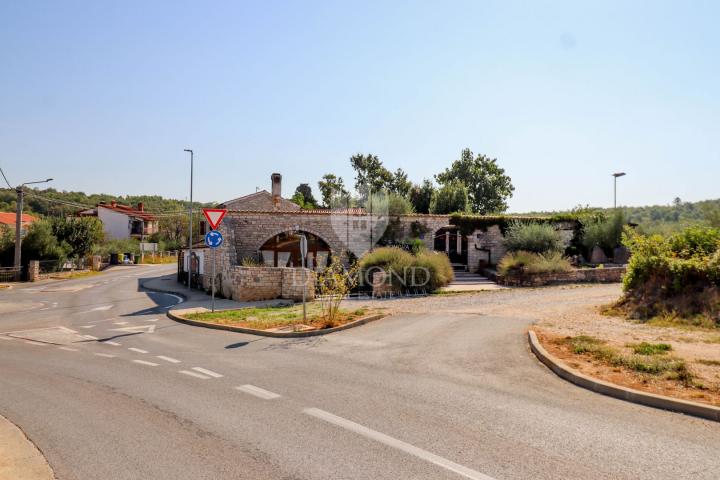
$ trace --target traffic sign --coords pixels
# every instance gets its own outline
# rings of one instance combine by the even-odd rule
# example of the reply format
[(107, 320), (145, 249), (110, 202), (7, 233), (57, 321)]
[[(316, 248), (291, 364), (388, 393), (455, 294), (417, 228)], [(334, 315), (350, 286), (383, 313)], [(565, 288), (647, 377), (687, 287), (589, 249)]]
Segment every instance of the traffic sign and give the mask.
[(212, 230), (216, 230), (219, 225), (228, 211), (225, 209), (214, 209), (204, 208), (203, 212)]
[(223, 242), (223, 236), (219, 231), (215, 230), (210, 230), (212, 231), (207, 232), (205, 236), (205, 243), (208, 247), (212, 249), (217, 248), (221, 246)]

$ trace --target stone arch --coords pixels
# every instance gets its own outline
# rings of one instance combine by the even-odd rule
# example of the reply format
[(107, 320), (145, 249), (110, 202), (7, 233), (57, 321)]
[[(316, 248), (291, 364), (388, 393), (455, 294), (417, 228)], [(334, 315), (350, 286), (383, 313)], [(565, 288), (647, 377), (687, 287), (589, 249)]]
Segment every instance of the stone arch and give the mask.
[[(299, 239), (294, 238), (294, 230), (286, 228), (277, 229), (273, 235), (268, 236), (255, 248), (258, 259), (262, 260), (266, 266), (276, 266), (280, 267), (288, 265), (297, 266), (302, 265), (299, 249)], [(308, 268), (321, 268), (325, 266), (331, 254), (338, 253), (332, 243), (314, 229), (302, 227), (297, 232), (306, 234), (308, 241)]]

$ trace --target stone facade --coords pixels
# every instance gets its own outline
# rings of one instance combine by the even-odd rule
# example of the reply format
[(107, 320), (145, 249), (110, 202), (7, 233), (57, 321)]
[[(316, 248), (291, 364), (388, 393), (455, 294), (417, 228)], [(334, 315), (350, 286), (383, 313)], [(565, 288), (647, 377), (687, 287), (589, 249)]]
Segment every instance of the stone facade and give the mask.
[(253, 267), (231, 266), (227, 271), (225, 285), (230, 298), (240, 301), (255, 301), (282, 298), (297, 301), (302, 300), (303, 282), (304, 277), (307, 284), (306, 299), (312, 300), (315, 293), (314, 289), (315, 281), (314, 272), (308, 269), (294, 268), (262, 267)]
[(626, 272), (626, 267), (610, 267), (606, 268), (593, 268), (577, 269), (567, 272), (497, 276), (497, 282), (504, 285), (513, 286), (534, 287), (546, 285), (569, 283), (612, 283), (621, 282), (623, 277)]

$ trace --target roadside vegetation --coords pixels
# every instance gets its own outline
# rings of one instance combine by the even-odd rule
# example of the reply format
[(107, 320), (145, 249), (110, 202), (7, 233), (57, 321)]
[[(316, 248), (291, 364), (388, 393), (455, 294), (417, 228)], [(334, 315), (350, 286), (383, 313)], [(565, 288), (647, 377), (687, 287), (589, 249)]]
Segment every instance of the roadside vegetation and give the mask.
[(498, 273), (503, 276), (514, 275), (550, 273), (554, 273), (568, 271), (572, 269), (570, 262), (563, 254), (564, 249), (560, 235), (551, 224), (547, 223), (512, 221), (505, 234), (504, 245), (509, 251), (501, 260), (498, 266)]
[[(241, 327), (264, 330), (275, 328), (298, 326), (303, 323), (302, 310), (301, 304), (286, 306), (272, 306), (212, 312), (202, 312), (187, 314), (187, 318), (194, 320)], [(305, 324), (320, 329), (329, 327), (323, 307), (319, 302), (309, 302), (307, 306), (307, 320)], [(334, 314), (332, 326), (338, 326), (358, 319), (369, 314), (369, 310), (364, 308), (356, 309), (337, 309)]]
[(430, 251), (422, 248), (413, 253), (397, 247), (382, 247), (369, 252), (360, 259), (358, 263), (360, 277), (365, 281), (372, 282), (372, 272), (385, 271), (391, 276), (391, 282), (394, 287), (401, 291), (421, 288), (429, 291), (433, 291), (450, 283), (454, 278), (454, 273), (448, 257), (442, 253)]

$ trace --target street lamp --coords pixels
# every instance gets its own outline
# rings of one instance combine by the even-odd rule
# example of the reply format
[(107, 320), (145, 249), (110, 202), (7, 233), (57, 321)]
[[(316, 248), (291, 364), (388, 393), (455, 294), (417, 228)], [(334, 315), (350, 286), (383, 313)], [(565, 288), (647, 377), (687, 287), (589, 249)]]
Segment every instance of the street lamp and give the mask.
[(184, 152), (190, 152), (190, 195), (189, 218), (189, 239), (188, 268), (188, 290), (192, 289), (191, 288), (192, 272), (192, 221), (193, 199), (193, 171), (194, 153), (192, 149), (184, 149)]
[(617, 208), (617, 178), (620, 177), (624, 176), (627, 174), (624, 172), (618, 172), (612, 174), (614, 178), (614, 208)]
[(24, 196), (24, 187), (27, 185), (45, 183), (52, 181), (52, 177), (47, 179), (39, 181), (26, 182), (17, 187), (16, 188), (17, 197), (16, 208), (16, 232), (14, 258), (14, 268), (21, 268), (21, 250), (22, 236), (21, 232), (22, 226), (22, 215)]

